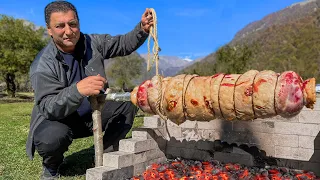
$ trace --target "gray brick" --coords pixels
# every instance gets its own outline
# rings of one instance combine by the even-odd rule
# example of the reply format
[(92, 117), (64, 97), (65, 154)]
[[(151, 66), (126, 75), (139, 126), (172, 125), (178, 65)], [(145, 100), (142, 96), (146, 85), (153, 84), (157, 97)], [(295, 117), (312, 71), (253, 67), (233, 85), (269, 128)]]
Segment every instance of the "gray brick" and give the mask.
[(253, 166), (254, 164), (254, 157), (253, 159), (252, 155), (246, 154), (248, 155), (234, 153), (216, 152), (214, 154), (214, 159), (224, 163), (237, 163), (249, 166)]
[[(299, 136), (297, 135), (291, 135), (277, 134), (273, 134), (273, 137), (272, 138), (275, 146), (283, 146), (294, 147), (298, 147), (299, 145)], [(267, 138), (268, 138), (268, 136), (264, 137)]]
[(156, 141), (152, 139), (143, 140), (131, 139), (121, 139), (119, 143), (119, 151), (128, 152), (134, 152), (134, 153), (151, 150), (154, 149), (159, 148)]
[(182, 131), (182, 137), (188, 141), (191, 140), (197, 140), (201, 139), (201, 135), (199, 134), (197, 129), (189, 129), (183, 128)]
[(280, 134), (292, 134), (310, 136), (315, 136), (318, 134), (319, 130), (319, 126), (315, 126), (314, 124), (294, 123), (286, 122), (275, 122), (275, 133)]
[(221, 138), (221, 136), (220, 136), (222, 132), (220, 131), (209, 130), (203, 129), (198, 129), (198, 131), (201, 137), (201, 140), (208, 140), (212, 141), (217, 140)]
[(120, 168), (129, 166), (133, 165), (133, 158), (134, 154), (132, 153), (125, 152), (119, 151), (114, 151), (116, 152), (104, 153), (103, 156), (103, 166), (107, 166), (116, 168)]
[(182, 128), (196, 128), (197, 124), (197, 121), (193, 121), (187, 120), (179, 126)]
[(304, 148), (312, 149), (316, 148), (314, 146), (314, 142), (316, 138), (317, 137), (311, 136), (299, 136), (299, 147)]
[(247, 132), (236, 132), (230, 131), (232, 132), (222, 132), (220, 140), (228, 142), (229, 144), (234, 143), (242, 143), (240, 144), (246, 143), (250, 143), (251, 137), (252, 139), (252, 134)]
[[(294, 154), (293, 156), (294, 153), (292, 148), (290, 147), (275, 146), (275, 157), (278, 158), (293, 159), (295, 158), (293, 158)], [(295, 155), (298, 156), (298, 155), (299, 154)], [(299, 148), (294, 148), (297, 149)]]
[(269, 145), (266, 144), (262, 145), (257, 145), (255, 146), (261, 150), (259, 151), (264, 151), (266, 156), (276, 157), (275, 156), (275, 146), (273, 145)]
[(168, 134), (166, 133), (165, 128), (155, 128), (143, 127), (139, 127), (137, 128), (133, 128), (132, 131), (132, 138), (135, 139), (157, 139), (158, 137), (167, 138)]
[(171, 146), (167, 146), (166, 149), (166, 154), (168, 158), (172, 158), (181, 157), (181, 148), (179, 148)]
[(192, 149), (182, 148), (178, 148), (180, 149), (181, 157), (186, 159), (201, 160), (205, 160), (203, 161), (210, 160), (211, 158), (210, 153), (206, 151), (202, 150)]
[(171, 139), (171, 137), (177, 138), (181, 138), (182, 136), (182, 128), (177, 126), (167, 126), (166, 130), (167, 130), (168, 135)]
[(227, 124), (228, 124), (230, 129), (230, 126), (232, 130), (232, 126), (231, 122), (224, 120), (219, 119), (215, 119), (213, 120), (212, 120), (208, 122), (203, 122), (199, 121), (198, 124), (198, 129), (216, 130), (221, 130), (222, 124), (226, 125)]
[(105, 166), (100, 166), (102, 167), (98, 167), (87, 169), (86, 174), (86, 180), (106, 180), (115, 179), (124, 180), (124, 179), (133, 177), (133, 166), (122, 168), (118, 169)]
[(304, 123), (320, 124), (319, 120), (320, 114), (320, 110), (314, 110), (312, 111), (303, 111), (299, 113), (299, 122)]
[(255, 120), (251, 121), (237, 121), (233, 122), (233, 131), (248, 132), (258, 132), (269, 133), (273, 133), (274, 131), (274, 123), (273, 121), (261, 120)]
[(86, 170), (86, 180), (101, 180), (103, 179), (102, 175), (103, 173), (109, 171), (117, 169), (115, 168), (103, 166), (99, 167), (97, 167), (91, 168)]
[(160, 117), (156, 115), (152, 116), (144, 117), (144, 125), (145, 127), (154, 128), (163, 127), (165, 123), (165, 120), (160, 119)]
[(206, 141), (200, 140), (196, 142), (196, 148), (200, 150), (213, 150), (214, 148), (214, 143), (211, 141)]
[(135, 153), (133, 157), (133, 164), (137, 164), (152, 160), (153, 159), (163, 157), (165, 157), (164, 151), (163, 153), (160, 149), (153, 149), (155, 150), (144, 151), (146, 152)]
[(314, 172), (317, 176), (320, 176), (320, 163), (304, 162), (300, 162), (299, 165), (299, 169), (310, 171)]
[(171, 140), (167, 142), (167, 146), (177, 147), (186, 148), (196, 148), (196, 145), (197, 141), (193, 140), (187, 141), (186, 139), (182, 138), (172, 138)]

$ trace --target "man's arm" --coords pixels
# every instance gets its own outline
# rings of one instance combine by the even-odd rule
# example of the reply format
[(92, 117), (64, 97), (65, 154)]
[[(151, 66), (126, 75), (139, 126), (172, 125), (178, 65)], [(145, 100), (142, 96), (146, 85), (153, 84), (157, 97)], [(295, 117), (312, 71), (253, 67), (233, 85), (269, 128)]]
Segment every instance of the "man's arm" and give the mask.
[(34, 73), (31, 77), (32, 86), (33, 86), (35, 94), (35, 104), (39, 106), (39, 111), (46, 119), (51, 120), (58, 120), (63, 119), (77, 110), (85, 96), (81, 95), (78, 90), (76, 84), (74, 84), (68, 87), (64, 87), (57, 77), (53, 75), (53, 73), (47, 70), (45, 71), (41, 71)]
[(105, 59), (112, 58), (118, 56), (125, 56), (130, 54), (140, 47), (145, 41), (148, 37), (149, 34), (144, 31), (141, 27), (141, 23), (139, 22), (133, 30), (128, 33), (124, 35), (122, 35), (112, 36), (108, 34), (100, 35), (93, 35), (93, 37), (97, 40), (98, 44), (102, 49), (103, 53), (102, 54), (104, 58)]

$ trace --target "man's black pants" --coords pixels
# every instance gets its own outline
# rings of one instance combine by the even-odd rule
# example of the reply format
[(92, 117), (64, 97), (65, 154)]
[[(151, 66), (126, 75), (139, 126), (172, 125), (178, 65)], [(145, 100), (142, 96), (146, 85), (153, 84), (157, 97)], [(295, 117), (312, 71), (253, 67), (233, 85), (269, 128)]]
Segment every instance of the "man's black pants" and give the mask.
[[(93, 124), (90, 112), (86, 117), (80, 118), (78, 114), (74, 112), (74, 115), (60, 121), (53, 121), (45, 120), (37, 127), (34, 133), (34, 142), (36, 149), (41, 157), (43, 158), (43, 165), (48, 168), (57, 170), (63, 161), (64, 157), (64, 152), (66, 152), (73, 139), (77, 139), (94, 135), (92, 130)], [(120, 140), (123, 139), (130, 130), (132, 126), (135, 115), (138, 109), (130, 102), (119, 102), (107, 101), (101, 112), (102, 120), (102, 129), (104, 132), (103, 143), (104, 145), (104, 150), (112, 145), (117, 146)]]

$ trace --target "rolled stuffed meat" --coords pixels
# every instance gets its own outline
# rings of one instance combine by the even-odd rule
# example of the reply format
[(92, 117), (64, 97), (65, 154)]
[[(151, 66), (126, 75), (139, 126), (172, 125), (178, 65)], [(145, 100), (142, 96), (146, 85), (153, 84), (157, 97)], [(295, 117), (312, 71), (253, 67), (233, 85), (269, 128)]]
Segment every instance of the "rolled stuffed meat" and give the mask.
[(131, 94), (131, 102), (141, 108), (142, 111), (151, 114), (158, 114), (165, 118), (170, 120), (179, 125), (187, 120), (198, 121), (209, 121), (218, 118), (229, 120), (252, 120), (258, 118), (267, 118), (279, 115), (286, 118), (294, 116), (298, 114), (304, 106), (313, 109), (316, 100), (315, 85), (315, 78), (310, 78), (304, 81), (296, 72), (291, 71), (287, 71), (280, 74), (270, 70), (259, 71), (251, 70), (241, 74), (227, 74), (219, 73), (212, 76), (205, 76), (181, 74), (173, 77), (166, 77), (156, 76), (151, 79), (144, 82), (139, 86), (135, 87)]

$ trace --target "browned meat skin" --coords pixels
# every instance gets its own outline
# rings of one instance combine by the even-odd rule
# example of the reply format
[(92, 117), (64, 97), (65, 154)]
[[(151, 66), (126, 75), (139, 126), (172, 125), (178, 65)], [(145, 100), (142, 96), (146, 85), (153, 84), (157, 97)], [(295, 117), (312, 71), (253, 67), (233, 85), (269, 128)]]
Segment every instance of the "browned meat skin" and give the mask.
[[(315, 79), (311, 78), (304, 81), (297, 73), (290, 71), (286, 71), (281, 74), (268, 70), (262, 71), (250, 70), (243, 74), (226, 74), (221, 73), (210, 76), (203, 76), (182, 74), (172, 77), (157, 77), (143, 83), (139, 88), (135, 88), (131, 94), (131, 101), (138, 106), (142, 106), (142, 110), (149, 111), (153, 113), (159, 112), (162, 117), (166, 116), (170, 120), (179, 125), (186, 120), (208, 121), (220, 118), (228, 120), (252, 120), (258, 118), (266, 118), (278, 115), (285, 117), (290, 117), (298, 114), (303, 107), (312, 108), (316, 100), (315, 87)], [(160, 106), (155, 106), (160, 97)]]

